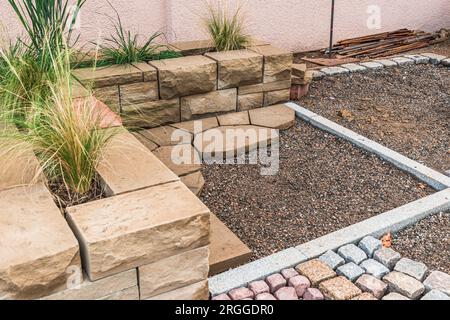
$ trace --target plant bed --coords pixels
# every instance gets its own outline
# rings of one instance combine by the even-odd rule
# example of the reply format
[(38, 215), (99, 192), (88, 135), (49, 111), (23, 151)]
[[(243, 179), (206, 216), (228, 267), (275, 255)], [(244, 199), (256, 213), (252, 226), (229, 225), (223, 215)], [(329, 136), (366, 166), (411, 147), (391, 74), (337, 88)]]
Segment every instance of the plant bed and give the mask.
[(380, 143), (424, 164), (441, 171), (447, 171), (450, 167), (449, 146), (448, 137), (450, 133), (450, 114), (448, 110), (448, 96), (450, 92), (450, 81), (447, 68), (428, 65), (412, 65), (399, 68), (386, 68), (375, 72), (359, 73), (329, 77), (311, 84), (309, 96), (303, 98), (299, 101), (306, 108)]
[(441, 271), (446, 273), (450, 273), (450, 267), (449, 263), (450, 259), (450, 212), (436, 214), (426, 218), (398, 233), (394, 234), (393, 241), (393, 248), (406, 257), (423, 262), (430, 268)]
[(260, 176), (260, 165), (245, 165), (237, 166), (215, 165), (204, 166), (202, 170), (206, 181), (201, 197), (204, 203), (243, 241), (253, 250), (253, 258), (257, 259), (279, 251), (308, 241), (431, 194), (432, 190), (417, 180), (381, 160), (374, 155), (366, 153), (350, 144), (323, 132), (301, 121), (297, 121), (296, 127), (281, 133), (280, 142), (280, 172), (275, 176)]

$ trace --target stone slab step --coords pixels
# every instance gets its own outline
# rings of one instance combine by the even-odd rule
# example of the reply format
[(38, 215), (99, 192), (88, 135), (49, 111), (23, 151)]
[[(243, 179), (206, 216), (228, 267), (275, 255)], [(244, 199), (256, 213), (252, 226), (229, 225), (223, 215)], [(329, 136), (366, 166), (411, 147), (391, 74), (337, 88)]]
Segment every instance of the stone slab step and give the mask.
[(136, 138), (135, 136), (124, 129), (123, 131), (115, 136), (105, 150), (103, 159), (99, 165), (97, 170), (107, 188), (108, 196), (116, 195), (157, 185), (179, 180), (179, 178), (171, 171)]
[(210, 252), (210, 276), (220, 273), (246, 263), (250, 261), (252, 253), (250, 249), (222, 222), (213, 214), (211, 214)]

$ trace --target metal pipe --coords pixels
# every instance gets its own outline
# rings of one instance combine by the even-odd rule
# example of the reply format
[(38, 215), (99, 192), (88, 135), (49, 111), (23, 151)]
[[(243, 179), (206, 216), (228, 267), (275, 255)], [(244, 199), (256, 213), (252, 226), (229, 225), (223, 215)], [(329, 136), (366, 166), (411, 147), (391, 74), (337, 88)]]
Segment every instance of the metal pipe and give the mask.
[(330, 60), (332, 58), (333, 42), (334, 23), (334, 18), (335, 4), (335, 0), (332, 0), (331, 17), (330, 34), (329, 51), (329, 56)]

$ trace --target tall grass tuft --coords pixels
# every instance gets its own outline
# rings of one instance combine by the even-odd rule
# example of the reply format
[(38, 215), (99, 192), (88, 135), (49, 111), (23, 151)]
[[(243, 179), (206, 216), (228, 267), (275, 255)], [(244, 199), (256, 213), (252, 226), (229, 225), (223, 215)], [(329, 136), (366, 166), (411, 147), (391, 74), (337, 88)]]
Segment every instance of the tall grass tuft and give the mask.
[(138, 62), (163, 59), (180, 57), (180, 54), (168, 48), (169, 46), (157, 44), (156, 40), (164, 34), (160, 32), (155, 32), (147, 39), (145, 43), (140, 44), (138, 34), (133, 33), (129, 30), (126, 30), (123, 25), (119, 14), (115, 8), (110, 3), (110, 5), (115, 12), (116, 18), (110, 18), (114, 28), (114, 33), (107, 38), (103, 39), (106, 43), (99, 45), (102, 57), (102, 60), (111, 62), (115, 64), (126, 64)]
[(227, 7), (222, 7), (220, 3), (216, 6), (209, 2), (208, 7), (208, 15), (205, 22), (208, 31), (211, 37), (213, 45), (214, 45), (217, 51), (237, 50), (244, 48), (250, 44), (251, 40), (250, 36), (245, 33), (244, 26), (244, 19), (241, 7), (237, 6), (234, 10)]
[[(21, 124), (22, 130), (18, 131), (3, 131), (1, 140), (4, 146), (0, 146), (0, 152), (8, 151), (2, 158), (10, 157), (12, 162), (15, 154), (23, 154), (25, 150), (32, 150), (39, 159), (44, 172), (50, 181), (57, 181), (63, 184), (68, 192), (83, 195), (89, 192), (95, 181), (96, 169), (102, 156), (102, 152), (116, 132), (115, 129), (101, 129), (100, 124), (101, 119), (94, 106), (95, 100), (91, 96), (81, 99), (73, 99), (71, 91), (74, 80), (71, 75), (70, 62), (70, 51), (66, 46), (52, 47), (51, 61), (54, 76), (48, 86), (49, 92), (46, 99), (40, 99), (36, 97), (30, 102), (30, 109), (27, 116)], [(3, 121), (8, 122), (10, 117), (2, 113)], [(11, 73), (18, 73), (10, 62)], [(50, 47), (50, 42), (45, 45)]]
[(7, 0), (16, 14), (23, 27), (27, 34), (29, 42), (27, 45), (30, 50), (43, 65), (44, 68), (51, 68), (52, 62), (48, 50), (43, 49), (49, 47), (50, 49), (59, 47), (64, 44), (72, 45), (78, 40), (78, 36), (74, 41), (71, 40), (75, 24), (81, 7), (85, 4), (86, 0), (77, 0), (74, 2), (67, 0)]

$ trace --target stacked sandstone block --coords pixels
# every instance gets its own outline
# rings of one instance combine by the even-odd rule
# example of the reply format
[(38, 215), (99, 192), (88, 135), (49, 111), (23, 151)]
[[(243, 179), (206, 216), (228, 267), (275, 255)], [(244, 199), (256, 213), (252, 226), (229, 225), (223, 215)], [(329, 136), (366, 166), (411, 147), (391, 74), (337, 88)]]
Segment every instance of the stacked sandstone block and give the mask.
[[(41, 180), (17, 174), (2, 182), (0, 190), (0, 241), (0, 299), (49, 299), (53, 300), (72, 299), (132, 300), (137, 299), (207, 299), (209, 294), (207, 282), (209, 262), (210, 211), (183, 183), (131, 134), (124, 130), (110, 144), (98, 169), (98, 173), (106, 186), (109, 197), (81, 205), (70, 207), (63, 213), (57, 208), (51, 194)], [(30, 184), (25, 187), (18, 184)]]
[(151, 128), (167, 124), (203, 118), (225, 113), (247, 110), (276, 104), (289, 100), (291, 83), (291, 70), (293, 59), (292, 53), (267, 45), (263, 45), (241, 50), (221, 52), (210, 52), (204, 54), (131, 65), (115, 66), (93, 70), (89, 68), (76, 70), (75, 74), (82, 83), (93, 87), (96, 97), (103, 101), (122, 116), (125, 125), (130, 126)]

